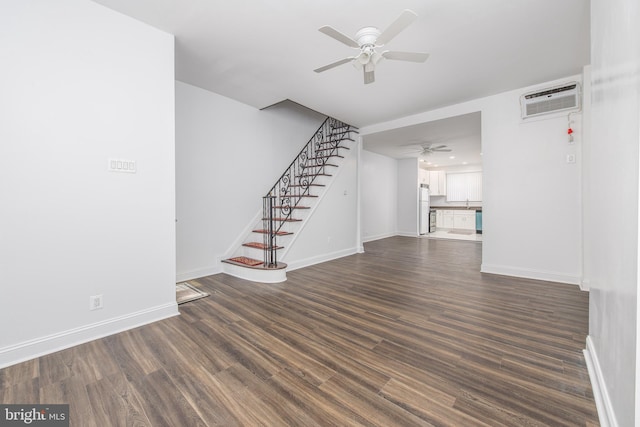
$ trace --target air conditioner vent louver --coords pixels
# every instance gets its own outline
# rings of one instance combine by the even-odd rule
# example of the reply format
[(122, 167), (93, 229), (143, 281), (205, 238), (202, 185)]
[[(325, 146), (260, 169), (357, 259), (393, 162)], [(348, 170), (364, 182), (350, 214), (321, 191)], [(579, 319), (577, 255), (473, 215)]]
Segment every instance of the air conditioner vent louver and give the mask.
[(576, 82), (560, 86), (554, 87), (540, 91), (528, 93), (521, 96), (521, 110), (523, 119), (551, 113), (569, 110), (575, 110), (580, 108), (580, 87)]

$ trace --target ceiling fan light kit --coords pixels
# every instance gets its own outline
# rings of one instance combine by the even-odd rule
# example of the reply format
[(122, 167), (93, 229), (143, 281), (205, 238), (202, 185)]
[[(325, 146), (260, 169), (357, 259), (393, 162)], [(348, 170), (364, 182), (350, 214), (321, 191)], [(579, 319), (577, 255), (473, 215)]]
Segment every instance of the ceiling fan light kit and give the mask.
[(375, 66), (382, 58), (412, 62), (424, 62), (429, 57), (428, 53), (387, 51), (379, 53), (375, 49), (386, 44), (407, 27), (417, 18), (417, 14), (409, 9), (405, 9), (395, 21), (382, 32), (377, 28), (372, 26), (361, 28), (355, 35), (355, 39), (329, 26), (320, 27), (319, 31), (350, 47), (361, 50), (358, 55), (345, 58), (314, 70), (317, 74), (352, 61), (355, 67), (363, 69), (365, 84), (373, 83), (375, 79)]

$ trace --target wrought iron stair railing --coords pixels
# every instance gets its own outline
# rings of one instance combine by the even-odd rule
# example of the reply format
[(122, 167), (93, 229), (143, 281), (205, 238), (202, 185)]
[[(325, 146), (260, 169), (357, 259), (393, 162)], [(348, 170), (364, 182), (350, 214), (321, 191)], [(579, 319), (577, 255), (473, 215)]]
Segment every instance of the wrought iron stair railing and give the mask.
[(328, 117), (322, 124), (263, 199), (263, 237), (264, 267), (277, 267), (277, 237), (284, 234), (282, 230), (284, 224), (297, 220), (292, 218), (292, 214), (295, 210), (309, 208), (300, 204), (305, 198), (312, 197), (310, 190), (315, 184), (317, 178), (323, 176), (331, 176), (327, 169), (338, 166), (329, 162), (330, 158), (342, 157), (339, 153), (339, 148), (346, 148), (340, 144), (347, 139), (353, 141), (351, 134), (358, 131), (357, 129), (336, 119)]

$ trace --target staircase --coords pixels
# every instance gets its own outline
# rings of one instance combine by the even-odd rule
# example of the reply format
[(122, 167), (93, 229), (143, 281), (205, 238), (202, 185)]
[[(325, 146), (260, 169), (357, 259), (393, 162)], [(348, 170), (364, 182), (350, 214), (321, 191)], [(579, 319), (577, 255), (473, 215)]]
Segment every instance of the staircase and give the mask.
[(222, 261), (224, 272), (234, 276), (258, 282), (275, 283), (286, 280), (286, 264), (278, 260), (278, 255), (293, 243), (296, 233), (308, 219), (313, 206), (318, 202), (319, 194), (330, 181), (344, 156), (345, 150), (350, 150), (347, 143), (354, 141), (353, 135), (358, 129), (328, 116), (322, 124), (263, 199), (263, 207), (252, 228), (240, 246), (235, 249), (232, 256)]

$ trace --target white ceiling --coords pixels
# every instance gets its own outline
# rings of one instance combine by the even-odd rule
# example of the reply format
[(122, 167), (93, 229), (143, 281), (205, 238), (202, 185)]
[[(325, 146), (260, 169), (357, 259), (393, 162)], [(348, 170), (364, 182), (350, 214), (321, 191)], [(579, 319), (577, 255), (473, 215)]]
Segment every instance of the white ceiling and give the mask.
[[(482, 164), (481, 147), (481, 112), (476, 112), (455, 117), (443, 119), (367, 135), (363, 139), (364, 149), (397, 159), (418, 157), (423, 161), (420, 165), (424, 168), (440, 168), (461, 165), (478, 165)], [(424, 144), (445, 145), (452, 152), (440, 152), (420, 156), (420, 145)]]
[[(319, 1), (279, 0), (93, 0), (104, 5), (176, 35), (176, 79), (209, 90), (258, 108), (263, 108), (287, 99), (360, 127), (393, 119), (521, 87), (580, 73), (584, 65), (589, 63), (589, 0), (325, 0)], [(424, 64), (385, 60), (378, 64), (375, 83), (364, 86), (362, 72), (347, 64), (320, 74), (312, 72), (316, 68), (354, 54), (354, 50), (316, 30), (327, 24), (351, 36), (363, 26), (376, 26), (383, 30), (407, 7), (419, 15), (417, 20), (388, 44), (384, 49), (427, 52), (432, 55)]]

